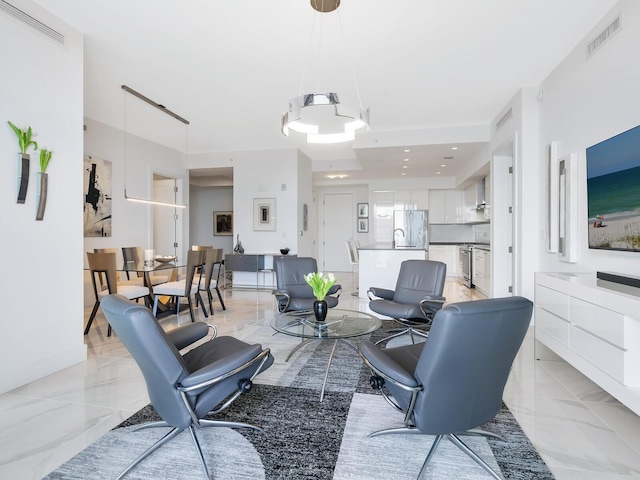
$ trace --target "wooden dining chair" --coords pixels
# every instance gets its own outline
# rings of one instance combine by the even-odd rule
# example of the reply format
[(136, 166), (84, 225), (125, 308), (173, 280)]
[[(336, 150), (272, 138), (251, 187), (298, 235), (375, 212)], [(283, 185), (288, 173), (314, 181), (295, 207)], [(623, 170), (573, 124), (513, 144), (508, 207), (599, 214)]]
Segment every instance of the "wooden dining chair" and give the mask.
[(199, 289), (198, 282), (194, 283), (194, 278), (196, 274), (196, 270), (204, 264), (205, 250), (191, 250), (187, 252), (187, 262), (186, 275), (184, 279), (158, 285), (153, 288), (154, 300), (153, 313), (156, 317), (160, 296), (167, 296), (175, 299), (175, 306), (176, 314), (179, 315), (181, 299), (186, 297), (192, 322), (195, 322), (195, 317), (193, 305), (191, 298), (193, 295), (196, 300), (196, 306), (199, 303), (206, 318), (208, 317)]
[(227, 310), (226, 309), (219, 287), (219, 283), (222, 267), (222, 260), (223, 248), (216, 249), (210, 248), (206, 250), (205, 259), (203, 279), (198, 282), (200, 292), (206, 292), (208, 298), (211, 315), (214, 314), (212, 289), (215, 289), (223, 310)]
[[(149, 296), (149, 289), (144, 286), (129, 284), (118, 284), (117, 280), (116, 259), (116, 252), (100, 253), (95, 253), (87, 252), (87, 256), (95, 298), (95, 303), (84, 332), (87, 335), (93, 322), (98, 309), (103, 298), (110, 294), (119, 294), (130, 300), (137, 300)], [(107, 336), (111, 336), (112, 328), (109, 324)], [(104, 282), (105, 287), (103, 289), (102, 282)]]

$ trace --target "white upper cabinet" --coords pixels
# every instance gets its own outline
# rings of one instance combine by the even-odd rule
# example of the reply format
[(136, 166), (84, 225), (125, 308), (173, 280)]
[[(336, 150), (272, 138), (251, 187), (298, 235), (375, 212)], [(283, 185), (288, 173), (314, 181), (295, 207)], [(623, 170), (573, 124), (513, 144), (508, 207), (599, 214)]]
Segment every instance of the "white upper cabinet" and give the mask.
[(463, 204), (464, 192), (460, 190), (429, 190), (429, 223), (462, 223), (466, 221)]

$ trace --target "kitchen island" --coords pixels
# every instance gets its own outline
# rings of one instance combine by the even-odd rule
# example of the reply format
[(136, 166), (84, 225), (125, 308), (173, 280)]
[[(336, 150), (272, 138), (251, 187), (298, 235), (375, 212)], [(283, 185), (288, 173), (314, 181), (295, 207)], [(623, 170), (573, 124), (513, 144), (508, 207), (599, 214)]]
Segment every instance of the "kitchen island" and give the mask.
[(358, 264), (359, 270), (359, 297), (363, 298), (367, 298), (367, 290), (371, 287), (378, 287), (394, 290), (402, 261), (412, 259), (427, 260), (427, 251), (424, 249), (405, 247), (395, 248), (388, 244), (380, 244), (371, 246), (363, 246), (358, 248), (359, 260)]

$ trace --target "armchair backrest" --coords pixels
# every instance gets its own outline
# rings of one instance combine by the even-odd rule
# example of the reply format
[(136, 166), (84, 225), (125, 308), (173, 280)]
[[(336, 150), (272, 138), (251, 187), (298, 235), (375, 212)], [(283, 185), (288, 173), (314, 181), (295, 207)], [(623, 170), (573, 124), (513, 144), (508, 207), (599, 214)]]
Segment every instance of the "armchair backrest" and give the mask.
[(427, 434), (443, 434), (463, 431), (483, 424), (495, 416), (501, 407), (503, 391), (514, 359), (526, 334), (532, 314), (532, 302), (522, 297), (506, 297), (449, 304), (437, 312), (414, 373), (415, 378), (425, 387), (418, 395), (414, 411), (414, 420), (418, 429)]
[(160, 416), (172, 426), (187, 427), (191, 422), (191, 417), (174, 385), (181, 381), (188, 373), (185, 362), (174, 345), (169, 339), (148, 308), (129, 301), (125, 297), (118, 295), (109, 295), (102, 300), (101, 305), (106, 318), (134, 359), (143, 373), (151, 402)]
[(274, 259), (274, 267), (276, 274), (276, 278), (277, 290), (287, 290), (292, 298), (312, 298), (314, 297), (312, 288), (308, 285), (304, 279), (304, 275), (313, 272), (317, 272), (317, 263), (315, 258), (309, 257), (298, 257), (276, 256)]
[(435, 295), (442, 296), (446, 279), (446, 264), (442, 262), (425, 260), (406, 260), (401, 263), (401, 267), (398, 276), (393, 301), (405, 304), (418, 304), (425, 295)]

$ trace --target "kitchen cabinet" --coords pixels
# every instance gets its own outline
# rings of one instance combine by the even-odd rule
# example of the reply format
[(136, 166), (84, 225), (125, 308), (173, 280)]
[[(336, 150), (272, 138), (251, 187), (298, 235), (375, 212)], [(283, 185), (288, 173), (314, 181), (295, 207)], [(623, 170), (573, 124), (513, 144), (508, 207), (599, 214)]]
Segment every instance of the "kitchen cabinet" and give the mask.
[(447, 267), (446, 275), (456, 277), (458, 269), (458, 247), (455, 245), (429, 245), (428, 255), (428, 259), (434, 261), (439, 261), (445, 263)]
[(480, 248), (473, 248), (472, 275), (472, 282), (477, 290), (490, 297), (491, 283), (491, 252)]
[(464, 210), (463, 205), (463, 196), (464, 192), (460, 190), (429, 190), (429, 223), (462, 223), (466, 221), (466, 217), (463, 214)]

